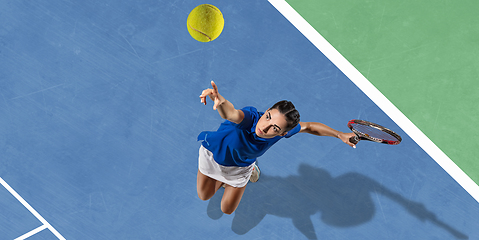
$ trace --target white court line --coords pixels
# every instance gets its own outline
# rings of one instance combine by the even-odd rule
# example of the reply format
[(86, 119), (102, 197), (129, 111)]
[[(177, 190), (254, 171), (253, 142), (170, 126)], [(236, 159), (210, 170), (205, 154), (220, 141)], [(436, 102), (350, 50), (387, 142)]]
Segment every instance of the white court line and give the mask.
[[(65, 238), (55, 229), (34, 209), (12, 188), (0, 177), (0, 182), (17, 200), (22, 203), (22, 205), (30, 211), (43, 225), (40, 227), (29, 232), (29, 233), (33, 233), (31, 232), (37, 233), (47, 228), (59, 239), (61, 240), (65, 240)], [(46, 227), (44, 228), (42, 230), (42, 227)], [(33, 231), (39, 230), (36, 232)]]
[(303, 18), (284, 0), (268, 0), (272, 5), (288, 20), (315, 46), (334, 64), (384, 112), (400, 127), (459, 184), (479, 203), (479, 186), (466, 174), (442, 151), (420, 130), (374, 86), (324, 38)]
[(39, 232), (43, 231), (43, 230), (47, 229), (47, 226), (43, 225), (39, 227), (19, 237), (14, 239), (15, 240), (23, 240), (38, 233)]

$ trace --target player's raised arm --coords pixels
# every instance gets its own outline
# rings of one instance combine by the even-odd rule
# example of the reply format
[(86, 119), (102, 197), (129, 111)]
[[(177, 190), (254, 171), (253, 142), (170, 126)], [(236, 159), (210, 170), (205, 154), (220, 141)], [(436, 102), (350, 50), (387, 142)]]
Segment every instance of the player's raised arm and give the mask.
[(201, 102), (206, 106), (206, 98), (208, 95), (213, 102), (214, 102), (213, 109), (218, 111), (218, 112), (222, 118), (238, 124), (241, 123), (244, 117), (244, 113), (240, 110), (235, 109), (233, 104), (220, 95), (218, 91), (218, 88), (214, 82), (215, 81), (211, 81), (212, 89), (209, 88), (204, 90), (200, 96)]
[(317, 122), (300, 122), (301, 128), (300, 133), (308, 133), (319, 136), (326, 136), (335, 137), (341, 139), (342, 141), (350, 146), (355, 148), (355, 144), (351, 143), (348, 139), (355, 136), (355, 134), (353, 133), (345, 133), (334, 129), (324, 124)]

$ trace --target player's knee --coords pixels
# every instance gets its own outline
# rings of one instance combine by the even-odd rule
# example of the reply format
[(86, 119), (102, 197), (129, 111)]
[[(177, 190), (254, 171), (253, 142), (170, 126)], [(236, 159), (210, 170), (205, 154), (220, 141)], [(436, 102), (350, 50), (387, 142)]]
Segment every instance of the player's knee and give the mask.
[(199, 186), (197, 186), (197, 193), (199, 198), (204, 201), (208, 200), (214, 195), (214, 191), (211, 191), (211, 189), (206, 188)]
[(221, 208), (222, 212), (229, 215), (233, 213), (236, 210), (236, 206), (234, 206), (227, 204), (221, 204)]
[(198, 192), (198, 196), (201, 200), (205, 201), (209, 199), (205, 196), (199, 193)]
[(210, 199), (212, 196), (211, 194), (208, 194), (204, 192), (200, 191), (198, 191), (198, 196), (201, 200), (205, 201)]
[(233, 213), (235, 210), (236, 209), (228, 208), (221, 207), (222, 212), (229, 215)]

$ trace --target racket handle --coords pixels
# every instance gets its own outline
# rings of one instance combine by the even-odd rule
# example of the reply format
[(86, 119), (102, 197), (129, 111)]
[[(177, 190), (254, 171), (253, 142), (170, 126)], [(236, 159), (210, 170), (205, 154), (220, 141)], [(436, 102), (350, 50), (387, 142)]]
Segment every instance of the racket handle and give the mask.
[(357, 144), (358, 143), (360, 139), (359, 140), (358, 136), (354, 136), (350, 138), (349, 141), (354, 144)]

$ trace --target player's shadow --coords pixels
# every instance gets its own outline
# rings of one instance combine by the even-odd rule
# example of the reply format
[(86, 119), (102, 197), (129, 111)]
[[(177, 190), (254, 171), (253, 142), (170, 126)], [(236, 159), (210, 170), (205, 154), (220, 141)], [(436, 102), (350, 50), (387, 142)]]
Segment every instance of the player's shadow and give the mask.
[[(317, 239), (316, 233), (310, 217), (319, 212), (324, 223), (337, 227), (352, 227), (370, 221), (375, 214), (376, 208), (372, 198), (376, 193), (387, 197), (399, 204), (412, 215), (422, 220), (428, 220), (449, 232), (458, 239), (469, 239), (466, 235), (437, 219), (435, 215), (427, 210), (423, 204), (408, 200), (396, 193), (391, 191), (372, 179), (358, 173), (349, 173), (333, 178), (326, 170), (302, 164), (299, 168), (299, 175), (295, 175), (284, 178), (280, 177), (274, 177), (262, 174), (260, 182), (248, 185), (242, 200), (235, 213), (231, 229), (238, 234), (245, 234), (260, 223), (263, 218), (268, 214), (292, 219), (293, 225), (309, 239)], [(218, 192), (210, 201), (208, 207), (208, 215), (215, 220), (221, 217), (220, 203), (222, 192)]]

